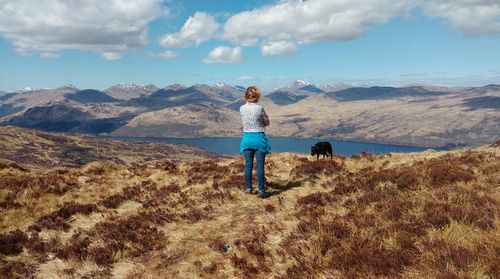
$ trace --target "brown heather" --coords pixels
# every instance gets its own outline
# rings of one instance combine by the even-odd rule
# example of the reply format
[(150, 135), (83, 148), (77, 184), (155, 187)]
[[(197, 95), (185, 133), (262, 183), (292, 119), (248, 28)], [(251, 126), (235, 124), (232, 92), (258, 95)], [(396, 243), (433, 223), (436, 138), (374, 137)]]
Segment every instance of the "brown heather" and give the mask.
[(377, 155), (365, 153), (348, 158), (336, 156), (332, 159), (322, 160), (290, 153), (272, 154), (266, 159), (267, 185), (273, 195), (265, 201), (244, 193), (243, 162), (241, 157), (213, 160), (163, 161), (125, 166), (110, 162), (92, 162), (80, 168), (37, 170), (14, 164), (0, 164), (0, 273), (2, 278), (272, 278), (281, 279), (314, 278), (500, 278), (499, 250), (500, 148), (495, 144), (487, 147), (443, 152), (426, 151), (422, 153)]

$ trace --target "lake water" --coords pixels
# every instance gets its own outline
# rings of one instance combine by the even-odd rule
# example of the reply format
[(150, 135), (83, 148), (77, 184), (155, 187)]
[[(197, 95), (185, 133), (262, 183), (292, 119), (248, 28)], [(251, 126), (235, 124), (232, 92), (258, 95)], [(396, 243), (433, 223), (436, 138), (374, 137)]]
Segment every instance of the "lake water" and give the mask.
[[(409, 146), (393, 145), (371, 143), (348, 141), (330, 139), (328, 140), (323, 139), (307, 138), (277, 137), (268, 137), (273, 152), (290, 152), (310, 154), (310, 147), (319, 141), (328, 141), (332, 144), (334, 153), (343, 156), (349, 156), (360, 153), (366, 150), (373, 154), (379, 154), (393, 152), (418, 152), (426, 150), (426, 148)], [(192, 138), (155, 138), (149, 137), (145, 138), (127, 137), (104, 137), (112, 139), (135, 141), (148, 141), (163, 142), (192, 145), (203, 149), (211, 153), (228, 154), (239, 154), (239, 146), (241, 138), (235, 137), (214, 137)]]

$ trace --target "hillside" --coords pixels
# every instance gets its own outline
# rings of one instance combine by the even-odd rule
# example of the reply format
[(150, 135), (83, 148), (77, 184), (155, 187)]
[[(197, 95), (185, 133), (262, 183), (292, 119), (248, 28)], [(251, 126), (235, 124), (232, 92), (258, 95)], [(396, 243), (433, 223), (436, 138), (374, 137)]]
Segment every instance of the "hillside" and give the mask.
[(239, 118), (234, 116), (235, 112), (227, 108), (222, 108), (211, 105), (197, 105), (190, 104), (186, 105), (173, 107), (142, 114), (134, 118), (125, 125), (114, 131), (112, 135), (119, 136), (128, 136), (143, 137), (147, 136), (158, 137), (197, 137), (210, 135), (241, 136), (241, 130), (234, 128), (239, 126), (240, 122)]
[(0, 165), (14, 164), (29, 168), (79, 167), (94, 161), (110, 161), (118, 164), (127, 165), (145, 163), (151, 161), (169, 159), (175, 161), (191, 159), (203, 159), (214, 158), (214, 155), (208, 153), (201, 149), (186, 145), (171, 144), (158, 142), (129, 142), (110, 140), (102, 140), (92, 137), (66, 134), (62, 133), (52, 133), (26, 129), (10, 126), (0, 127)]
[[(274, 106), (270, 103), (266, 108), (273, 123), (268, 130), (273, 135), (287, 134), (298, 137), (318, 137), (332, 136), (338, 139), (358, 140), (372, 142), (395, 144), (410, 144), (422, 146), (461, 146), (465, 145), (476, 146), (492, 142), (500, 136), (500, 106), (493, 105), (488, 106), (484, 103), (475, 102), (470, 92), (457, 92), (440, 95), (404, 96), (396, 98), (390, 96), (377, 98), (373, 97), (361, 98), (357, 100), (347, 99), (336, 99), (335, 95), (316, 95), (287, 106)], [(500, 90), (495, 98), (500, 99)], [(355, 98), (344, 95), (342, 98)]]
[(266, 164), (267, 184), (273, 196), (265, 201), (243, 193), (242, 158), (179, 162), (165, 161), (126, 167), (111, 163), (95, 162), (79, 168), (38, 171), (0, 167), (0, 273), (9, 278), (27, 278), (30, 274), (37, 278), (387, 278), (500, 278), (500, 267), (498, 259), (500, 160), (500, 148), (496, 146), (441, 152), (428, 151), (421, 153), (374, 155), (362, 154), (348, 158), (336, 157), (332, 160), (314, 160), (310, 157), (287, 153), (269, 155)]

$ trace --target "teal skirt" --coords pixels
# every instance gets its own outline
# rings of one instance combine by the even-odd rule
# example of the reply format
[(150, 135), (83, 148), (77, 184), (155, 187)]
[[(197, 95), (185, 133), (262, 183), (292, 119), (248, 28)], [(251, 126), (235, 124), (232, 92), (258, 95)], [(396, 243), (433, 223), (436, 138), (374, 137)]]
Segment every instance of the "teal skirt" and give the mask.
[(271, 147), (264, 132), (243, 132), (243, 136), (240, 145), (240, 155), (246, 149), (255, 149), (268, 154), (271, 153)]

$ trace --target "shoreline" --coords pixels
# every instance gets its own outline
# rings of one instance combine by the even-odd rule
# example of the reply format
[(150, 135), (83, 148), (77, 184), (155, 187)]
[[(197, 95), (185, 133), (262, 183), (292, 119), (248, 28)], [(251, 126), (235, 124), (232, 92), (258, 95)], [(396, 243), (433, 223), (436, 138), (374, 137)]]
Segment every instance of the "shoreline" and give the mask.
[[(402, 147), (419, 148), (439, 150), (450, 150), (458, 148), (472, 148), (477, 146), (481, 146), (481, 144), (472, 146), (464, 145), (459, 145), (454, 148), (448, 148), (449, 143), (441, 146), (433, 146), (417, 145), (394, 142), (387, 141), (369, 141), (361, 139), (351, 138), (347, 139), (347, 138), (319, 137), (307, 137), (285, 136), (275, 136), (267, 135), (268, 138), (279, 138), (286, 139), (284, 138), (303, 140), (315, 140), (319, 141), (324, 140), (330, 140), (339, 142), (368, 144), (385, 145), (395, 146)], [(188, 139), (240, 139), (242, 136), (204, 136), (182, 137), (150, 137), (146, 136), (142, 137), (138, 136), (124, 136), (102, 135), (97, 135), (83, 134), (85, 135), (103, 139), (118, 140), (122, 140), (135, 139), (132, 141), (137, 141), (152, 142), (148, 139), (153, 139), (154, 141), (161, 140), (161, 141), (171, 139), (179, 140)]]

